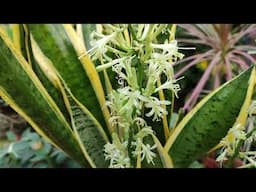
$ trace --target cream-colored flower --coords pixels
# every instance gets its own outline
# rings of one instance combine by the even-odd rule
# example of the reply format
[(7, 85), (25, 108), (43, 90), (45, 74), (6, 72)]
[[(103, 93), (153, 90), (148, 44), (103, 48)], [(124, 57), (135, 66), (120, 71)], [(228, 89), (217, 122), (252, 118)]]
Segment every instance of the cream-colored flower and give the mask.
[(153, 116), (153, 121), (158, 121), (163, 117), (161, 116), (166, 115), (168, 114), (167, 110), (163, 107), (161, 106), (164, 105), (170, 105), (171, 103), (170, 101), (164, 100), (159, 100), (158, 98), (154, 97), (150, 96), (152, 97), (147, 98), (145, 101), (145, 107), (151, 109), (147, 114), (146, 112), (146, 116), (149, 117)]
[[(130, 161), (129, 157), (125, 154), (126, 153), (114, 144), (108, 143), (104, 146), (105, 158), (106, 160), (110, 160), (110, 163), (109, 168), (129, 168), (130, 166)], [(127, 143), (125, 142), (126, 143), (122, 143), (123, 147), (127, 147)]]

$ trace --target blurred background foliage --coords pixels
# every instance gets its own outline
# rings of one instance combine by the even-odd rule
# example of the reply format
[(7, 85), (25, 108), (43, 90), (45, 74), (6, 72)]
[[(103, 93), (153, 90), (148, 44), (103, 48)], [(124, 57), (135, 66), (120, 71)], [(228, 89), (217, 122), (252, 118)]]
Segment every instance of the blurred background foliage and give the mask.
[(4, 101), (0, 99), (0, 168), (79, 168), (81, 167), (78, 163), (71, 159), (64, 153), (47, 142), (40, 136), (30, 128), (28, 124), (9, 107)]
[(256, 45), (255, 41), (256, 37), (256, 24), (179, 24), (177, 27), (176, 37), (179, 47), (189, 47), (195, 49), (189, 50), (179, 50), (186, 55), (182, 60), (178, 61), (175, 65), (175, 75), (177, 79), (182, 76), (186, 77), (179, 81), (181, 85), (180, 97), (177, 101), (175, 109), (177, 110), (181, 108), (185, 111), (189, 111), (199, 100), (210, 92), (246, 69), (253, 63), (255, 63), (255, 57), (247, 52), (256, 50)]

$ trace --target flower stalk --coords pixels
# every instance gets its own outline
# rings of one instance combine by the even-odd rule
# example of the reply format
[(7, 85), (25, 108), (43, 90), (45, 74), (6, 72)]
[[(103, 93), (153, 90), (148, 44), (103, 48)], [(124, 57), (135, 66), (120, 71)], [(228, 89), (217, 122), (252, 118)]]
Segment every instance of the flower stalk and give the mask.
[[(112, 90), (108, 95), (106, 104), (110, 111), (109, 123), (116, 129), (112, 134), (112, 142), (105, 145), (105, 159), (110, 161), (109, 167), (115, 168), (134, 167), (141, 167), (143, 160), (148, 164), (154, 164), (154, 159), (156, 156), (156, 144), (150, 144), (146, 142), (145, 138), (154, 136), (154, 132), (151, 126), (146, 122), (145, 117), (149, 118), (153, 121), (162, 121), (166, 138), (167, 139), (169, 135), (168, 123), (166, 117), (168, 113), (166, 106), (172, 104), (171, 101), (165, 99), (163, 90), (168, 90), (178, 97), (177, 93), (181, 89), (174, 76), (173, 65), (177, 60), (182, 58), (184, 55), (178, 52), (177, 42), (174, 38), (174, 30), (170, 31), (167, 24), (117, 24), (113, 25), (109, 24), (102, 24), (102, 32), (92, 32), (92, 47), (88, 52), (92, 60), (99, 60), (101, 65), (97, 66), (98, 73), (110, 69), (114, 71), (118, 79), (119, 86), (116, 90)], [(158, 41), (158, 35), (168, 34), (168, 38), (163, 42)], [(170, 40), (168, 39), (171, 34), (173, 38)]]

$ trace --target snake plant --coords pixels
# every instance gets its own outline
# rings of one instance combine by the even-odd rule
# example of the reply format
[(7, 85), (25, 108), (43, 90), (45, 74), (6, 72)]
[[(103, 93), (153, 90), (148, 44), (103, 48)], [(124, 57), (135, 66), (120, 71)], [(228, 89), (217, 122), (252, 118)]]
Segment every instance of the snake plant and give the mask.
[(107, 167), (116, 168), (157, 168), (188, 167), (191, 163), (201, 157), (220, 142), (234, 124), (245, 124), (246, 115), (253, 92), (255, 79), (255, 70), (253, 66), (208, 95), (193, 108), (186, 116), (170, 126), (173, 115), (173, 100), (178, 98), (179, 80), (174, 78), (173, 64), (184, 56), (179, 50), (175, 36), (175, 25), (163, 24), (105, 24), (101, 25), (91, 24), (30, 24), (26, 25), (14, 24), (7, 28), (1, 26), (0, 31), (0, 96), (16, 111), (42, 136), (55, 146), (62, 150), (84, 167), (101, 168)]

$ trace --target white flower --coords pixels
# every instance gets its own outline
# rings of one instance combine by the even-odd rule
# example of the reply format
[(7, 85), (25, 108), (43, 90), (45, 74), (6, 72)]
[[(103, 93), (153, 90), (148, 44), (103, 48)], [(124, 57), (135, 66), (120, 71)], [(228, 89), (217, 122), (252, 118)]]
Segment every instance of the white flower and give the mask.
[(237, 145), (240, 140), (245, 140), (246, 138), (246, 133), (244, 131), (244, 127), (239, 124), (237, 124), (229, 130), (226, 136), (222, 139), (220, 143), (221, 145), (222, 146), (228, 149), (228, 153), (231, 154)]
[[(184, 54), (178, 52), (177, 40), (172, 40), (171, 42), (165, 41), (165, 43), (163, 44), (157, 44), (151, 43), (152, 48), (156, 51), (152, 53), (152, 55), (151, 59), (158, 63), (160, 64), (158, 65), (162, 65), (162, 69), (167, 76), (168, 77), (170, 78), (170, 75), (173, 76), (173, 72), (172, 65), (173, 64), (178, 60), (176, 59), (182, 59), (184, 55)], [(161, 52), (158, 51), (160, 50)]]
[(256, 141), (256, 131), (255, 129), (252, 133), (246, 140), (247, 141), (250, 143)]
[(134, 157), (137, 157), (139, 155), (141, 155), (141, 161), (142, 161), (146, 158), (147, 163), (150, 164), (150, 163), (154, 164), (153, 158), (157, 156), (156, 155), (153, 151), (157, 146), (156, 144), (152, 146), (151, 146), (148, 144), (145, 145), (142, 141), (144, 139), (138, 138), (137, 138), (136, 142), (132, 142), (132, 145), (136, 146), (135, 152), (134, 150), (132, 153)]
[(246, 133), (244, 131), (245, 128), (242, 125), (238, 124), (237, 125), (230, 129), (226, 138), (228, 141), (232, 143), (233, 142), (236, 140), (245, 140), (246, 138)]
[(238, 147), (239, 141), (247, 139), (246, 138), (246, 134), (244, 131), (244, 127), (239, 124), (237, 124), (229, 130), (227, 135), (221, 140), (220, 144), (222, 147), (221, 152), (220, 150), (220, 154), (217, 158), (216, 161), (220, 161), (222, 163), (225, 159), (226, 161), (227, 157), (232, 157), (230, 156), (234, 155), (236, 148)]
[(139, 117), (136, 117), (134, 120), (134, 124), (135, 122), (138, 127), (139, 128), (143, 128), (147, 127), (147, 124), (145, 120)]
[(224, 162), (222, 161), (227, 160), (226, 154), (227, 152), (227, 150), (224, 150), (224, 151), (220, 153), (220, 154), (216, 159), (216, 161)]
[(109, 35), (105, 35), (94, 32), (93, 34), (99, 38), (100, 38), (99, 40), (95, 41), (91, 41), (91, 43), (93, 47), (89, 50), (86, 52), (91, 55), (93, 60), (96, 60), (102, 57), (102, 55), (106, 53), (107, 50), (106, 45), (111, 42), (111, 40), (115, 37), (116, 33), (115, 32)]
[(155, 92), (159, 92), (157, 91), (165, 89), (172, 90), (177, 98), (178, 98), (177, 92), (181, 90), (180, 85), (176, 83), (177, 81), (181, 79), (180, 77), (179, 79), (175, 80), (168, 80), (163, 84), (159, 87), (155, 89)]
[(162, 118), (163, 115), (167, 115), (168, 113), (165, 108), (164, 108), (160, 105), (170, 105), (171, 103), (170, 101), (164, 100), (159, 100), (158, 98), (154, 97), (152, 97), (152, 96), (148, 98), (144, 101), (146, 102), (145, 105), (146, 108), (151, 108), (151, 111), (146, 114), (147, 117), (153, 116), (153, 121), (157, 120), (158, 121), (159, 121), (161, 117)]
[(157, 44), (151, 43), (151, 46), (155, 49), (159, 49), (163, 51), (163, 54), (167, 54), (176, 55), (178, 51), (177, 41), (175, 40), (170, 41), (172, 42), (165, 41), (165, 43), (163, 44)]
[(227, 157), (227, 151), (228, 153), (227, 149), (223, 149), (225, 150), (221, 150), (223, 151), (219, 153), (221, 154), (216, 158), (216, 161), (220, 163), (220, 167), (224, 166), (223, 165), (223, 162), (229, 159)]
[(112, 66), (112, 70), (119, 76), (119, 78), (127, 81), (128, 85), (129, 86), (133, 89), (139, 89), (137, 81), (137, 77), (136, 70), (133, 66), (132, 68), (132, 59), (135, 57), (133, 56), (131, 57), (123, 57), (123, 58), (119, 60), (119, 62)]
[[(106, 160), (110, 160), (110, 163), (109, 168), (129, 168), (130, 166), (130, 160), (128, 156), (120, 149), (114, 144), (107, 143), (104, 147), (105, 157)], [(125, 143), (122, 144), (125, 148), (127, 144)]]
[(117, 64), (122, 62), (122, 61), (126, 59), (127, 58), (117, 58), (119, 59), (112, 60), (107, 63), (100, 65), (96, 67), (96, 70), (99, 72), (103, 70), (113, 66)]
[(125, 102), (123, 102), (123, 106), (120, 108), (119, 113), (122, 114), (127, 113), (129, 111), (133, 112), (133, 108), (136, 108), (136, 111), (139, 115), (142, 106), (141, 99), (143, 97), (138, 90), (134, 91), (132, 91), (130, 87), (126, 87), (124, 88), (118, 89), (118, 92), (119, 94), (124, 96), (125, 100)]
[(153, 135), (154, 134), (152, 128), (148, 126), (145, 127), (139, 131), (135, 137), (136, 138), (143, 138), (149, 135)]
[(152, 146), (151, 146), (148, 144), (144, 144), (143, 142), (143, 138), (150, 135), (153, 135), (153, 131), (151, 127), (146, 126), (137, 133), (134, 138), (135, 138), (135, 141), (132, 142), (132, 145), (135, 146), (135, 150), (132, 153), (134, 157), (138, 157), (136, 156), (141, 155), (141, 161), (142, 161), (146, 158), (148, 164), (152, 163), (153, 165), (154, 163), (153, 158), (157, 156), (156, 155), (153, 151), (157, 146), (156, 144)]
[(170, 55), (164, 55), (160, 53), (152, 53), (151, 59), (148, 60), (147, 63), (152, 63), (157, 64), (159, 68), (161, 73), (165, 73), (166, 76), (170, 78), (171, 77), (173, 76), (173, 65), (172, 67), (173, 61), (172, 62), (173, 55), (169, 56)]
[(109, 123), (113, 126), (117, 125), (120, 121), (121, 117), (119, 116), (111, 116), (109, 119)]
[(155, 62), (151, 60), (147, 61), (148, 64), (149, 62), (148, 70), (147, 74), (149, 78), (153, 78), (154, 79), (154, 83), (156, 82), (160, 75), (161, 75), (162, 71), (160, 67), (159, 63)]
[(128, 58), (130, 57), (122, 57), (124, 58), (120, 59), (118, 63), (112, 66), (112, 70), (116, 73), (118, 74), (118, 76), (126, 80), (127, 80), (127, 74), (124, 73), (125, 70), (126, 72), (126, 67), (127, 65), (131, 65), (131, 59)]
[(156, 144), (152, 146), (151, 146), (148, 144), (144, 145), (143, 143), (142, 145), (142, 161), (146, 156), (146, 159), (148, 164), (152, 163), (154, 166), (154, 163), (153, 158), (157, 156), (156, 155), (154, 152), (151, 151), (157, 147), (157, 146)]
[(112, 117), (108, 121), (112, 124), (110, 125), (116, 126), (116, 125), (120, 128), (122, 128), (124, 133), (126, 133), (129, 131), (129, 127), (135, 122), (135, 119), (137, 124), (143, 124), (142, 119), (137, 118), (139, 119), (134, 118), (133, 115), (140, 115), (141, 113), (141, 109), (143, 105), (143, 101), (141, 100), (145, 100), (144, 96), (141, 95), (140, 91), (136, 90), (134, 91), (129, 87), (128, 86), (123, 88), (117, 89), (117, 91), (112, 91), (112, 92), (109, 96), (109, 100), (106, 102), (107, 106), (111, 109), (111, 113)]
[(256, 167), (256, 151), (247, 151), (245, 152), (239, 152), (239, 157), (244, 160), (245, 164), (244, 162), (244, 166), (243, 164), (242, 167)]

